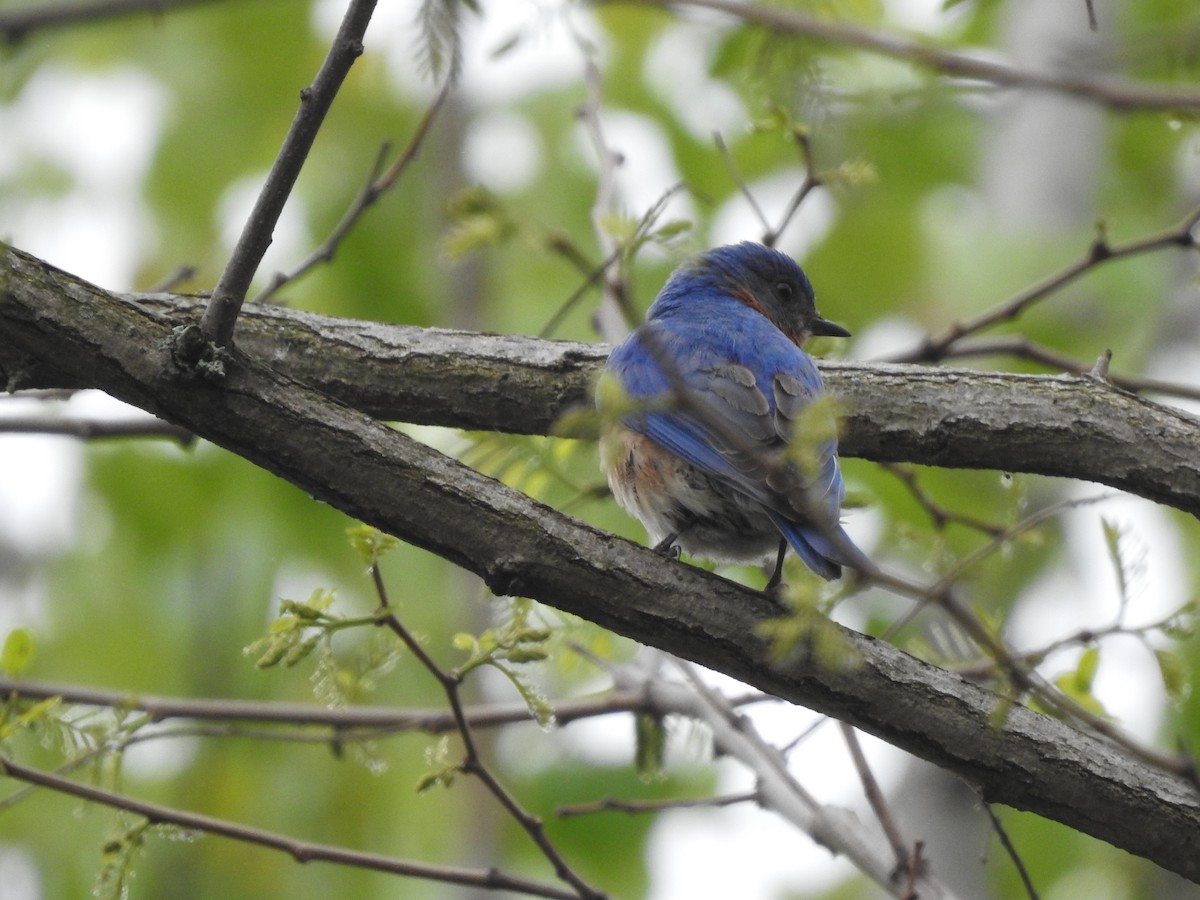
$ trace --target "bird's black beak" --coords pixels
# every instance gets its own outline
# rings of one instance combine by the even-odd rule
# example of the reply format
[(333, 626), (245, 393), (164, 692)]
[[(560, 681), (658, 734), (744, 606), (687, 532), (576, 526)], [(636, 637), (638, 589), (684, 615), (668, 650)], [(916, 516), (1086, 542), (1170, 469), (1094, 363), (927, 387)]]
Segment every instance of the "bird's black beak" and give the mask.
[(842, 326), (816, 315), (811, 322), (810, 327), (812, 336), (847, 337), (851, 337), (851, 332)]

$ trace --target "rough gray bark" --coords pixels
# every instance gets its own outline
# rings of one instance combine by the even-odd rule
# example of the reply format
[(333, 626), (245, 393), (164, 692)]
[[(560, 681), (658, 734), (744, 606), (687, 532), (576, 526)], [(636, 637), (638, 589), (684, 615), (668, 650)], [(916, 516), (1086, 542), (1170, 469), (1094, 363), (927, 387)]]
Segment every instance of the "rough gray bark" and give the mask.
[[(426, 409), (432, 419), (439, 376), (455, 387), (450, 394), (493, 398), (471, 423), (476, 427), (510, 414), (528, 430), (579, 397), (599, 351), (585, 347), (407, 330), (408, 351), (392, 351), (391, 363), (370, 361), (398, 332), (366, 323), (339, 324), (291, 313), (272, 313), (280, 332), (271, 352), (246, 353), (269, 339), (260, 314), (239, 324), (242, 350), (233, 355), (219, 384), (183, 374), (172, 358), (172, 326), (182, 315), (116, 297), (11, 249), (0, 266), (0, 368), (11, 387), (42, 379), (97, 388), (193, 430), (350, 514), (477, 573), (497, 593), (529, 596), (860, 727), (966, 778), (988, 799), (1045, 815), (1200, 882), (1200, 799), (1191, 783), (1153, 768), (1101, 740), (1023, 708), (1012, 709), (999, 727), (991, 719), (997, 700), (993, 694), (872, 638), (841, 630), (857, 664), (830, 670), (802, 652), (781, 664), (771, 664), (755, 626), (775, 610), (760, 594), (578, 522), (489, 479), (295, 379), (323, 369), (340, 372), (322, 385), (347, 399), (360, 398), (364, 378), (374, 386), (370, 411), (410, 419), (409, 410)], [(838, 367), (827, 370), (859, 410), (850, 417), (856, 449), (881, 456), (975, 464), (1002, 454), (984, 443), (1012, 444), (1015, 454), (1034, 454), (1035, 412), (1050, 442), (1076, 422), (1061, 469), (1078, 467), (1088, 441), (1102, 447), (1125, 415), (1156, 423), (1167, 442), (1197, 437), (1190, 420), (1086, 381), (982, 376), (917, 369)], [(540, 385), (536, 414), (516, 395)], [(865, 421), (871, 409), (894, 416), (886, 429)], [(1196, 492), (1162, 490), (1196, 505)], [(870, 386), (902, 396), (875, 401)], [(955, 396), (970, 389), (969, 403), (957, 408)], [(448, 346), (458, 346), (462, 359), (442, 356)], [(1097, 461), (1085, 477), (1108, 475)], [(496, 388), (503, 372), (511, 387)]]
[[(880, 461), (1035, 473), (1098, 482), (1195, 514), (1200, 513), (1200, 419), (1131, 394), (1089, 377), (1000, 374), (948, 368), (823, 361), (819, 364), (828, 387), (845, 409), (840, 449), (842, 455)], [(607, 346), (354, 321), (272, 307), (248, 307), (239, 325), (239, 347), (284, 373), (379, 419), (543, 435), (566, 410), (586, 403), (589, 380), (607, 354)], [(202, 302), (172, 295), (139, 296), (137, 304), (177, 326), (194, 321)], [(44, 370), (36, 360), (19, 387), (74, 386)], [(6, 360), (13, 353), (0, 334), (0, 377), (21, 376)]]

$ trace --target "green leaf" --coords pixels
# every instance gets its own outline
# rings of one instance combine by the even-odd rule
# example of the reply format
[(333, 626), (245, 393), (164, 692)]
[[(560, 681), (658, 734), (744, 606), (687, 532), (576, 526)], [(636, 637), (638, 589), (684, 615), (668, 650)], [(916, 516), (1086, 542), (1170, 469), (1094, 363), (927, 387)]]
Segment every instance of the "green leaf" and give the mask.
[(382, 556), (400, 543), (395, 537), (388, 535), (369, 525), (361, 524), (345, 530), (353, 548), (368, 566), (375, 565)]
[(1098, 647), (1089, 647), (1082, 652), (1074, 671), (1065, 673), (1057, 677), (1054, 683), (1063, 694), (1088, 711), (1098, 715), (1107, 715), (1106, 710), (1092, 692), (1093, 682), (1099, 664), (1100, 656)]
[(31, 662), (35, 652), (35, 643), (32, 633), (26, 628), (14, 628), (6, 637), (0, 656), (0, 667), (6, 676), (15, 677), (22, 673)]
[(1174, 705), (1179, 706), (1190, 696), (1191, 688), (1190, 670), (1185, 660), (1175, 652), (1163, 649), (1157, 649), (1154, 653), (1169, 700)]
[(1082, 690), (1091, 691), (1098, 666), (1100, 657), (1099, 648), (1094, 646), (1084, 650), (1080, 657), (1075, 674), (1076, 683)]
[(447, 736), (442, 736), (432, 745), (425, 750), (425, 762), (432, 767), (419, 777), (416, 787), (418, 793), (424, 792), (436, 787), (450, 787), (461, 768), (459, 764), (450, 760), (450, 743)]

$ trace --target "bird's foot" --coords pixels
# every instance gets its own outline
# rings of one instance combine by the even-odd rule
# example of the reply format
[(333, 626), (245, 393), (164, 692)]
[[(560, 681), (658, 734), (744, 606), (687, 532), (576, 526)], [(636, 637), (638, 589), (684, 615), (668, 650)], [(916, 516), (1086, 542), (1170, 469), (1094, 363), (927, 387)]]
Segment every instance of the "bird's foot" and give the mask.
[(655, 545), (652, 549), (657, 553), (669, 559), (678, 560), (681, 554), (681, 547), (673, 542), (676, 536), (672, 535)]

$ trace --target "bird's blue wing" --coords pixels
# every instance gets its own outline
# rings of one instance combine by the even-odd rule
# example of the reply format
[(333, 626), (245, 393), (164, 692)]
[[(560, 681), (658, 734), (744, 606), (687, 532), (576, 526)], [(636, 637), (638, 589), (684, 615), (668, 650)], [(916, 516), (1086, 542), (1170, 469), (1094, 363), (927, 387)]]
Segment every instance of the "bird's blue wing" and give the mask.
[(787, 486), (772, 483), (763, 461), (790, 441), (797, 416), (823, 388), (814, 362), (765, 320), (756, 328), (758, 316), (748, 310), (747, 326), (715, 336), (710, 331), (700, 339), (692, 331), (704, 323), (654, 321), (615, 351), (609, 365), (634, 398), (650, 401), (682, 390), (683, 398), (654, 409), (654, 403), (627, 418), (626, 424), (698, 468), (718, 478), (788, 521), (823, 519), (829, 528), (836, 524), (844, 491), (832, 440), (818, 448), (816, 477), (806, 484), (807, 502), (817, 509), (800, 511), (787, 498)]

